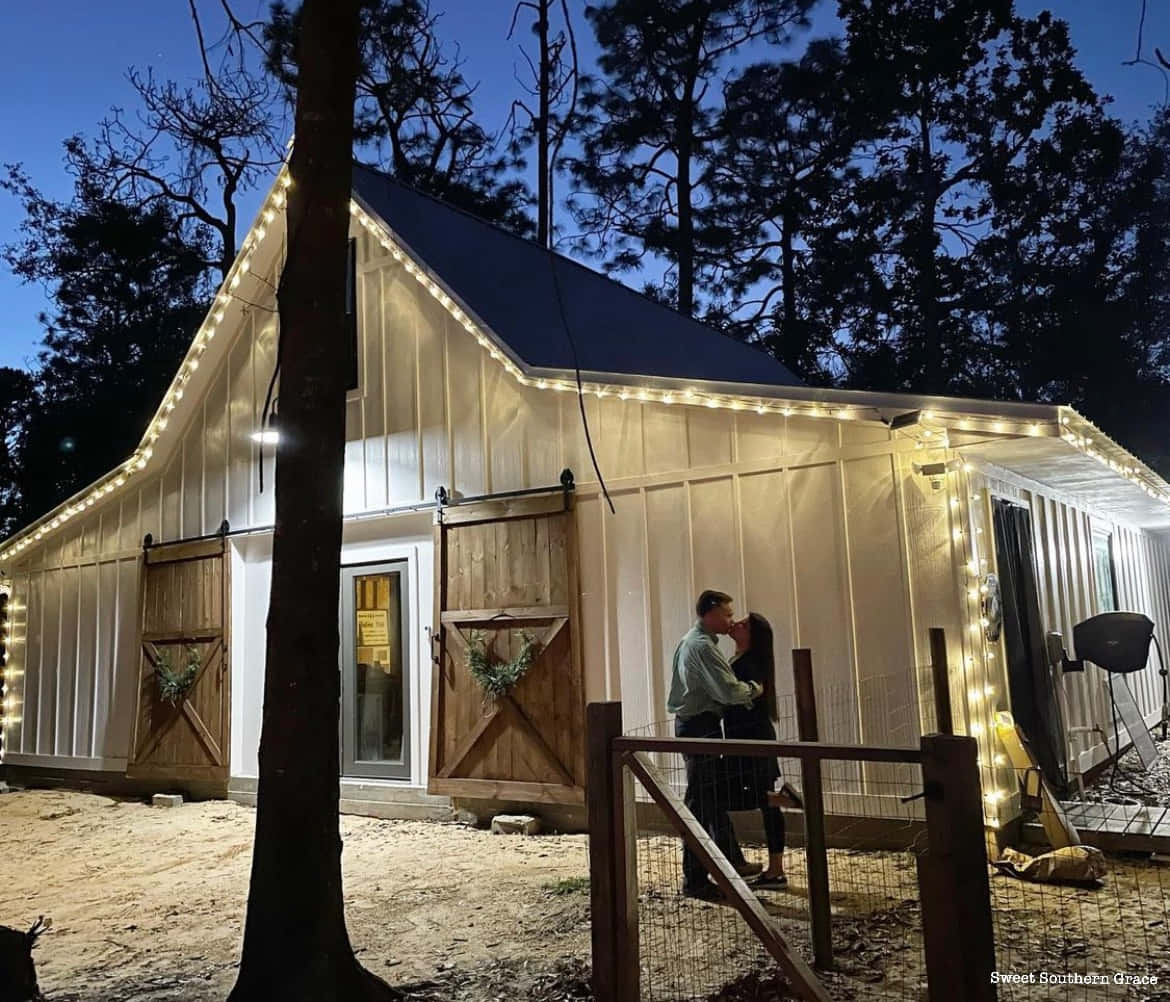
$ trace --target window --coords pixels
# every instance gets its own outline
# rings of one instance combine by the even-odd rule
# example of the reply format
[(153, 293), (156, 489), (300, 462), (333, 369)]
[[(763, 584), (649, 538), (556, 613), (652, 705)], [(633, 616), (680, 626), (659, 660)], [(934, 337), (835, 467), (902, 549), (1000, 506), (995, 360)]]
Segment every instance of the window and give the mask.
[(1113, 556), (1111, 534), (1095, 529), (1092, 536), (1093, 548), (1093, 556), (1098, 612), (1110, 612), (1119, 610), (1115, 568)]

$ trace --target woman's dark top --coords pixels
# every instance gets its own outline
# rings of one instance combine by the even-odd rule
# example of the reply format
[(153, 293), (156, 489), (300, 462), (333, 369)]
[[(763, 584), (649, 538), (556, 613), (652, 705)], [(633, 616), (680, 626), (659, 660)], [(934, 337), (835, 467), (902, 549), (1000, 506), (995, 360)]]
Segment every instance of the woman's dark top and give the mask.
[[(769, 718), (766, 699), (762, 695), (749, 706), (729, 706), (725, 708), (723, 717), (725, 738), (775, 740), (775, 730)], [(755, 682), (764, 687), (766, 669), (760, 658), (748, 650), (733, 661), (730, 666), (740, 682)]]
[[(749, 706), (730, 706), (725, 709), (723, 717), (724, 736), (729, 739), (776, 740), (776, 731), (768, 714), (767, 701), (762, 695)], [(778, 760), (774, 758), (750, 757), (727, 757), (725, 761), (730, 779), (750, 789), (758, 797), (773, 788), (774, 781), (780, 776)], [(739, 681), (753, 681), (765, 686), (766, 668), (761, 659), (748, 650), (731, 663), (731, 667)]]

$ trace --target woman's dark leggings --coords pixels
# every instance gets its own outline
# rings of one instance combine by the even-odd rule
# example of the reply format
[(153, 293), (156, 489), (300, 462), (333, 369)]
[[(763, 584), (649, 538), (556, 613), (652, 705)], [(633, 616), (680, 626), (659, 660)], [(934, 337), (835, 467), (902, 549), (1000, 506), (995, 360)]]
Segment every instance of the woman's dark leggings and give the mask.
[[(734, 780), (743, 773), (730, 764), (741, 760), (726, 760), (732, 774), (728, 779), (726, 808), (731, 811), (742, 811), (758, 808), (761, 813), (767, 846), (770, 854), (780, 853), (784, 850), (786, 830), (783, 814), (780, 809), (769, 804), (767, 797), (769, 791), (762, 786)], [(731, 826), (728, 857), (734, 865), (740, 865), (745, 861), (733, 826)]]
[(785, 824), (782, 811), (778, 808), (767, 804), (766, 796), (760, 807), (769, 854), (777, 854), (783, 852), (785, 845)]

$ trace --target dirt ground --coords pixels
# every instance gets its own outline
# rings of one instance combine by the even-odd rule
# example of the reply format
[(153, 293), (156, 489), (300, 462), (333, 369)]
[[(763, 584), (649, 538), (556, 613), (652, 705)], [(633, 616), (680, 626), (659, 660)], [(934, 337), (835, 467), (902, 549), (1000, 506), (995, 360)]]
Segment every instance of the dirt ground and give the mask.
[[(31, 791), (0, 795), (0, 924), (25, 928), (42, 913), (54, 921), (34, 952), (42, 989), (48, 1002), (219, 1002), (234, 982), (247, 891), (254, 811), (228, 802), (207, 802), (166, 809), (79, 793)], [(590, 943), (586, 838), (580, 835), (498, 836), (461, 825), (346, 817), (342, 818), (347, 920), (361, 962), (416, 1000), (561, 1002), (587, 998)], [(991, 877), (1000, 968), (1008, 972), (1127, 972), (1159, 976), (1157, 988), (1001, 988), (1000, 998), (1014, 1002), (1170, 1001), (1170, 866), (1113, 857), (1104, 883), (1093, 889), (1032, 885), (1004, 876)], [(788, 998), (773, 975), (748, 974), (766, 958), (740, 918), (729, 908), (679, 898), (679, 840), (648, 833), (638, 839), (643, 1002), (689, 999), (761, 1002)], [(916, 1002), (926, 996), (914, 859), (909, 853), (830, 850), (835, 972), (823, 976), (834, 1000)], [(803, 854), (789, 852), (790, 889), (759, 895), (782, 933), (807, 954), (808, 932)]]
[[(229, 802), (202, 802), (171, 810), (79, 793), (29, 790), (0, 796), (0, 924), (26, 928), (41, 913), (54, 921), (34, 952), (42, 993), (53, 1002), (119, 1002), (133, 1000), (200, 1002), (224, 999), (234, 982), (248, 883), (255, 811)], [(395, 986), (411, 986), (425, 999), (457, 970), (483, 977), (550, 979), (550, 971), (570, 986), (589, 950), (588, 895), (581, 889), (554, 894), (555, 882), (588, 875), (585, 836), (506, 837), (454, 824), (394, 821), (344, 816), (342, 826), (347, 919), (352, 941), (363, 963)]]

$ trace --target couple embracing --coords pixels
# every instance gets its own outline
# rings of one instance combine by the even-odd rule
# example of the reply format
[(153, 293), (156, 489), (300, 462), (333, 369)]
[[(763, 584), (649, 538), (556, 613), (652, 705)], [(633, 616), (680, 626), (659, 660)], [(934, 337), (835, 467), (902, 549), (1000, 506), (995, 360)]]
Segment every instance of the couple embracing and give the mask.
[[(765, 617), (753, 613), (736, 621), (731, 596), (709, 589), (701, 594), (696, 604), (697, 621), (680, 642), (673, 657), (671, 689), (666, 707), (674, 716), (677, 737), (776, 740), (773, 632)], [(760, 757), (720, 757), (716, 755), (684, 755), (687, 780), (685, 803), (739, 873), (746, 877), (760, 875), (754, 886), (760, 889), (782, 889), (787, 886), (783, 857), (785, 830), (782, 812), (767, 800), (781, 774), (777, 759)], [(727, 811), (760, 809), (770, 858), (766, 868), (745, 861)], [(699, 859), (684, 845), (683, 894), (712, 901), (722, 897), (717, 886), (710, 881)], [(730, 663), (717, 646), (720, 635), (729, 635), (737, 647)], [(801, 806), (797, 794), (785, 782), (781, 792), (792, 806)]]

